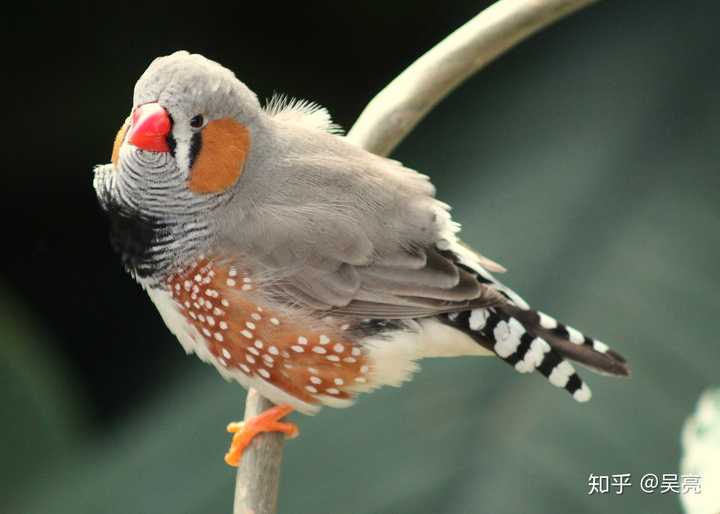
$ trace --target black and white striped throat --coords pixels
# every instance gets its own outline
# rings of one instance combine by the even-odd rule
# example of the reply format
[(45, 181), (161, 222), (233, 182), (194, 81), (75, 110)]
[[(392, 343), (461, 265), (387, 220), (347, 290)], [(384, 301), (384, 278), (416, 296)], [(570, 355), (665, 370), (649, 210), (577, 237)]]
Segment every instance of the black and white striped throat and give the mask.
[(210, 241), (209, 213), (223, 202), (224, 196), (217, 194), (199, 195), (187, 190), (185, 174), (178, 168), (176, 159), (169, 153), (146, 152), (129, 146), (122, 147), (117, 170), (108, 170), (100, 180), (104, 181), (99, 191), (100, 201), (111, 220), (111, 240), (115, 249), (119, 252), (125, 266), (131, 274), (141, 279), (155, 278), (160, 279), (184, 264), (186, 260), (206, 249)]

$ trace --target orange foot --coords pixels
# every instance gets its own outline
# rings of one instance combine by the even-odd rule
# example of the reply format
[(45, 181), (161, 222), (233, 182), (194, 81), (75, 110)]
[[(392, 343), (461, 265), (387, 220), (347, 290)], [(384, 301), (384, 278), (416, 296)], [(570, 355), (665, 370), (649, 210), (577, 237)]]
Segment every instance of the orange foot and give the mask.
[(227, 431), (234, 434), (232, 440), (230, 448), (225, 456), (225, 461), (228, 465), (238, 467), (243, 452), (247, 447), (255, 436), (263, 432), (280, 432), (285, 433), (288, 438), (295, 438), (299, 433), (298, 427), (294, 423), (280, 422), (278, 420), (286, 416), (294, 409), (288, 405), (279, 405), (269, 409), (254, 417), (246, 421), (240, 422), (232, 422), (228, 424)]

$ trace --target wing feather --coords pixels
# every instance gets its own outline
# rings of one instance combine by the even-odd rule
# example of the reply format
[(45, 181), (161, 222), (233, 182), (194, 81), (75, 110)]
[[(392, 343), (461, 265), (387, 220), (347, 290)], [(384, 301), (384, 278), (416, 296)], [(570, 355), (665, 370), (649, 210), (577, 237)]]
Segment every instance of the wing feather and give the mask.
[(405, 167), (395, 161), (371, 154), (339, 137), (298, 122), (294, 117), (302, 108), (276, 111), (270, 121), (274, 123), (272, 153), (254, 154), (237, 184), (237, 193), (221, 219), (234, 221), (222, 224), (223, 236), (231, 251), (241, 248), (249, 258), (251, 267), (270, 279), (266, 288), (274, 299), (305, 310), (322, 311), (357, 318), (398, 318), (421, 317), (506, 302), (492, 284), (482, 283), (462, 266), (462, 259), (474, 254), (473, 261), (486, 264), (494, 272), (503, 268), (460, 244), (455, 235), (459, 228), (450, 218), (448, 206), (434, 198), (435, 190), (427, 177)]

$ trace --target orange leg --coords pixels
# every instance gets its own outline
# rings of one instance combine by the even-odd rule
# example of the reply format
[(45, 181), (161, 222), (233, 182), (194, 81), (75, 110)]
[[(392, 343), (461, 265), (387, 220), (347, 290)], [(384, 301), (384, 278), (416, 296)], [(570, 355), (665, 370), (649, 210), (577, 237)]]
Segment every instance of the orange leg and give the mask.
[(269, 409), (254, 417), (246, 421), (240, 422), (231, 422), (227, 427), (227, 431), (234, 434), (232, 440), (230, 448), (225, 456), (225, 462), (229, 465), (237, 467), (240, 461), (243, 452), (247, 447), (255, 436), (263, 432), (280, 432), (285, 433), (288, 438), (294, 438), (300, 433), (296, 425), (292, 423), (277, 421), (291, 413), (293, 409), (288, 405), (279, 405)]

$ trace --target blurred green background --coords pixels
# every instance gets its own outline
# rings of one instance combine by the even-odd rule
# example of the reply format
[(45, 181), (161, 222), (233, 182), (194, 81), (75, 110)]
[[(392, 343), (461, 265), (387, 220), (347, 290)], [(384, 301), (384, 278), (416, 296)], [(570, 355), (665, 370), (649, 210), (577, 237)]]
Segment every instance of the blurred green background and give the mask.
[[(433, 177), (440, 197), (451, 204), (468, 243), (509, 267), (505, 280), (538, 307), (611, 344), (628, 358), (635, 374), (627, 381), (584, 374), (594, 392), (593, 402), (579, 406), (536, 376), (520, 376), (496, 359), (471, 359), (424, 361), (422, 373), (402, 389), (386, 389), (360, 399), (354, 408), (300, 418), (301, 437), (286, 444), (279, 512), (316, 514), (681, 512), (676, 494), (643, 494), (636, 483), (643, 473), (678, 473), (681, 427), (703, 389), (720, 381), (717, 330), (720, 287), (720, 134), (718, 1), (604, 1), (534, 37), (474, 77), (430, 114), (393, 156)], [(3, 15), (5, 114), (2, 130), (5, 196), (1, 206), (5, 240), (0, 279), (0, 463), (0, 513), (230, 513), (235, 473), (221, 462), (227, 444), (224, 423), (243, 414), (244, 389), (224, 382), (212, 369), (184, 355), (143, 292), (125, 274), (109, 246), (105, 221), (97, 208), (91, 185), (91, 166), (109, 159), (112, 137), (129, 110), (133, 83), (152, 58), (184, 47), (224, 63), (264, 99), (278, 91), (322, 102), (348, 128), (372, 95), (426, 49), (491, 2), (372, 2), (153, 4), (149, 6), (77, 4), (55, 7), (27, 3), (15, 5)], [(588, 474), (633, 473), (633, 486), (622, 495), (588, 495)]]

